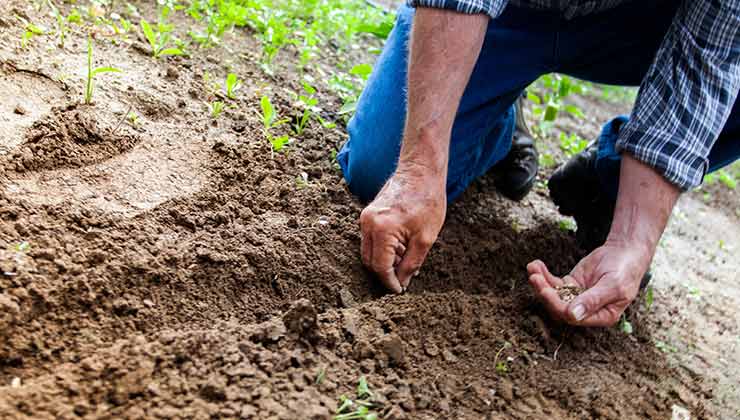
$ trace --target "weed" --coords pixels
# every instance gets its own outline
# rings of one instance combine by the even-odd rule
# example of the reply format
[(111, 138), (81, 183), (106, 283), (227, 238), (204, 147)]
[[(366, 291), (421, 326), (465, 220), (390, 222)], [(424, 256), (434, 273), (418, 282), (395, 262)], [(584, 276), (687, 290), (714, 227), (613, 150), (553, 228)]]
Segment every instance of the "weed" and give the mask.
[(378, 420), (378, 415), (371, 410), (377, 406), (373, 400), (374, 396), (370, 390), (366, 378), (361, 376), (356, 391), (357, 399), (353, 400), (342, 394), (339, 398), (339, 405), (334, 420)]
[(168, 44), (171, 39), (171, 33), (173, 29), (172, 25), (163, 23), (169, 12), (169, 9), (165, 7), (160, 16), (160, 20), (157, 26), (156, 31), (144, 18), (140, 22), (141, 28), (152, 50), (152, 54), (155, 59), (163, 56), (182, 55), (185, 53), (179, 48), (168, 47)]
[(623, 313), (620, 321), (618, 325), (619, 330), (624, 333), (630, 335), (633, 333), (633, 329), (632, 325), (627, 319), (626, 315), (624, 314)]
[(13, 250), (16, 252), (22, 253), (26, 253), (30, 251), (31, 247), (30, 243), (26, 241), (21, 241), (23, 242), (18, 243), (13, 246)]
[[(320, 110), (317, 108), (318, 100), (315, 96), (316, 90), (313, 86), (304, 81), (303, 86), (305, 93), (306, 94), (298, 95), (298, 103), (302, 106), (303, 110), (302, 115), (296, 118), (296, 121), (293, 126), (293, 132), (298, 136), (302, 135), (312, 115)], [(326, 127), (326, 123), (322, 120), (322, 125)]]
[(566, 232), (574, 232), (577, 230), (577, 226), (574, 220), (570, 218), (566, 219), (561, 219), (558, 224), (559, 229)]
[(139, 117), (136, 113), (132, 112), (129, 112), (127, 116), (127, 118), (132, 127), (138, 127), (139, 125)]
[(494, 365), (497, 372), (501, 375), (506, 374), (509, 370), (508, 363), (504, 360), (499, 361), (499, 358), (504, 350), (512, 347), (512, 343), (505, 341), (501, 348), (497, 352), (494, 358)]
[(209, 108), (210, 106), (210, 112), (212, 119), (216, 119), (220, 116), (223, 111), (224, 107), (224, 103), (220, 101), (215, 101), (211, 103), (210, 102)]
[(31, 39), (35, 36), (45, 35), (46, 31), (40, 27), (32, 23), (28, 22), (25, 25), (25, 31), (22, 37), (21, 42), (21, 46), (24, 50), (28, 45)]
[[(562, 75), (556, 74), (548, 74), (537, 80), (527, 91), (527, 98), (534, 103), (533, 110), (533, 114), (541, 118), (540, 124), (538, 126), (539, 130), (546, 133), (557, 118), (560, 112), (564, 111), (578, 118), (583, 118), (584, 114), (577, 106), (570, 104), (565, 104), (564, 99), (574, 93), (579, 94), (583, 94), (589, 90), (588, 83)], [(533, 92), (538, 90), (539, 94)]]
[(646, 307), (648, 311), (650, 310), (653, 304), (654, 300), (654, 291), (652, 286), (648, 286), (646, 291), (645, 298)]
[(94, 83), (94, 78), (98, 75), (104, 73), (119, 73), (122, 71), (113, 67), (105, 67), (93, 68), (93, 51), (92, 38), (88, 36), (87, 51), (88, 68), (87, 75), (87, 81), (85, 95), (85, 104), (91, 104), (93, 95)]
[(559, 137), (561, 150), (569, 157), (573, 156), (579, 153), (585, 149), (588, 145), (588, 141), (583, 139), (574, 133), (568, 136), (561, 132)]
[(241, 87), (242, 81), (238, 78), (236, 74), (232, 73), (229, 73), (226, 78), (225, 85), (226, 94), (229, 99), (236, 99), (236, 91)]
[(271, 130), (289, 121), (289, 119), (277, 120), (277, 113), (268, 96), (264, 95), (260, 102), (261, 112), (260, 116), (263, 122), (263, 129), (265, 137), (269, 140), (273, 147), (273, 150), (277, 152), (281, 151), (284, 146), (289, 142), (289, 136), (286, 135), (275, 137), (271, 134)]

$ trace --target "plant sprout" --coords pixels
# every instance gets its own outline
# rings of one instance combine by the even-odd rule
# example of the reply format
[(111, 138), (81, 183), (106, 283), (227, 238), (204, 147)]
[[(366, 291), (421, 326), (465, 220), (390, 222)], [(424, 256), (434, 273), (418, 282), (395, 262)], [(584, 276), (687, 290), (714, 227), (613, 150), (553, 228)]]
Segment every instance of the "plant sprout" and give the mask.
[(30, 23), (26, 23), (25, 30), (21, 40), (21, 45), (24, 50), (30, 41), (34, 36), (43, 35), (46, 33), (45, 30), (29, 22)]
[(229, 99), (236, 99), (236, 92), (241, 86), (242, 82), (237, 76), (237, 75), (233, 73), (228, 73), (225, 84), (226, 94)]
[(221, 114), (224, 108), (224, 103), (220, 101), (215, 101), (210, 104), (211, 117), (216, 120)]
[(334, 420), (378, 420), (378, 415), (370, 410), (376, 407), (376, 403), (372, 401), (374, 396), (370, 390), (366, 378), (364, 376), (360, 377), (356, 392), (357, 394), (357, 399), (353, 400), (341, 394), (339, 404)]
[(160, 23), (157, 31), (155, 31), (149, 23), (144, 19), (141, 19), (140, 25), (145, 36), (151, 47), (153, 57), (158, 58), (164, 56), (184, 55), (182, 50), (178, 48), (168, 48), (167, 45), (171, 38), (169, 32), (170, 28)]
[(260, 115), (263, 122), (264, 133), (266, 138), (269, 140), (273, 147), (274, 151), (279, 152), (289, 141), (289, 135), (283, 135), (275, 138), (271, 133), (270, 130), (275, 128), (289, 121), (289, 119), (277, 120), (276, 122), (277, 114), (268, 96), (264, 95), (261, 99), (260, 103), (261, 109), (261, 113)]
[(85, 95), (85, 104), (91, 104), (93, 95), (94, 85), (94, 77), (103, 73), (119, 73), (122, 71), (113, 67), (105, 67), (93, 68), (93, 51), (92, 38), (88, 36), (87, 51), (88, 66), (87, 77), (87, 81)]

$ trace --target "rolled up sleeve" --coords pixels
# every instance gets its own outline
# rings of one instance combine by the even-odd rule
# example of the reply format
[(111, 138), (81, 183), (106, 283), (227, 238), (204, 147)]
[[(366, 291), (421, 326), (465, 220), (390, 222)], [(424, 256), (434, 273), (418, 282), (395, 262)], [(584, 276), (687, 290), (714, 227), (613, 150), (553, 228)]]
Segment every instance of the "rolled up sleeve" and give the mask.
[(640, 161), (654, 168), (669, 181), (685, 191), (700, 185), (707, 169), (709, 153), (728, 119), (740, 88), (740, 0), (684, 0), (642, 84), (629, 122), (621, 129), (616, 150), (627, 152)]
[(493, 19), (498, 17), (503, 11), (508, 3), (508, 0), (407, 0), (407, 4), (411, 7), (422, 7), (446, 9), (468, 14), (487, 14)]

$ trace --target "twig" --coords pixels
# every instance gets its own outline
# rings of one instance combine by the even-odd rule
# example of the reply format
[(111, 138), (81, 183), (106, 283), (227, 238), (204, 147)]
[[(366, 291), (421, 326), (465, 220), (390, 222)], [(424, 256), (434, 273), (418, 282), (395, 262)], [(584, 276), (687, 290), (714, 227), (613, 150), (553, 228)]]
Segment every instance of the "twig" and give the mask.
[(553, 361), (557, 361), (557, 356), (558, 352), (564, 343), (565, 342), (565, 338), (564, 338), (555, 350), (554, 353), (553, 357)]
[(133, 105), (129, 104), (127, 111), (126, 111), (121, 119), (113, 131), (111, 135), (112, 136), (114, 136), (122, 124), (128, 116), (131, 111)]

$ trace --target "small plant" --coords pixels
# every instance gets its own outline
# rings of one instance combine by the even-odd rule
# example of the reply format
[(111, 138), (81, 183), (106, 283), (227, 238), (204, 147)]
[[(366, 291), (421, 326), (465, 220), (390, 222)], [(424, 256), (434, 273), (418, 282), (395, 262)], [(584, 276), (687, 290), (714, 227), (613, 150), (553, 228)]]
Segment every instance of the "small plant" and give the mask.
[(588, 141), (583, 139), (574, 133), (568, 136), (561, 132), (559, 137), (560, 141), (560, 147), (563, 152), (569, 157), (573, 156), (579, 153), (585, 149), (588, 145)]
[(30, 41), (34, 36), (45, 35), (46, 31), (40, 27), (32, 23), (28, 22), (25, 26), (25, 31), (22, 37), (21, 42), (21, 48), (26, 49)]
[(226, 78), (225, 85), (226, 94), (228, 98), (233, 100), (236, 99), (236, 91), (241, 87), (242, 81), (238, 78), (236, 74), (232, 73), (229, 73)]
[(144, 18), (140, 22), (141, 28), (152, 50), (152, 57), (157, 58), (164, 56), (168, 56), (183, 55), (184, 53), (180, 48), (168, 47), (167, 46), (171, 38), (170, 33), (172, 29), (170, 25), (167, 25), (160, 22), (156, 31)]
[(93, 46), (91, 37), (88, 37), (87, 50), (88, 67), (87, 76), (87, 81), (85, 95), (85, 104), (91, 104), (93, 95), (94, 85), (94, 78), (98, 75), (104, 73), (119, 73), (122, 71), (113, 67), (105, 67), (93, 68)]
[(504, 360), (499, 361), (499, 358), (504, 350), (512, 347), (511, 343), (506, 340), (500, 349), (499, 349), (494, 358), (494, 365), (497, 372), (500, 375), (506, 374), (509, 370), (508, 363)]
[(324, 368), (320, 369), (316, 376), (314, 383), (317, 385), (321, 385), (323, 382), (326, 376), (326, 370), (327, 369)]
[(366, 378), (361, 376), (356, 391), (357, 399), (353, 400), (343, 395), (339, 397), (339, 405), (334, 420), (377, 420), (378, 416), (372, 409), (376, 408), (376, 404), (373, 400), (374, 396), (370, 390)]
[(625, 314), (622, 314), (622, 316), (620, 322), (618, 326), (620, 331), (628, 335), (630, 335), (633, 333), (633, 329), (632, 325), (627, 319)]
[(133, 112), (129, 112), (127, 116), (128, 121), (132, 127), (138, 127), (139, 125), (139, 117), (137, 114)]
[(558, 224), (559, 229), (566, 232), (573, 232), (577, 230), (577, 226), (574, 220), (569, 218), (567, 219), (561, 219)]
[(210, 107), (211, 118), (216, 119), (222, 114), (224, 107), (224, 103), (220, 101), (214, 101), (209, 105)]
[(645, 298), (646, 307), (648, 311), (650, 310), (653, 304), (654, 300), (654, 291), (652, 286), (648, 286), (646, 291)]
[(15, 252), (24, 253), (28, 252), (31, 248), (31, 247), (30, 243), (26, 241), (21, 241), (23, 242), (18, 243), (13, 246), (13, 249)]
[(584, 114), (576, 105), (562, 103), (565, 98), (574, 93), (579, 94), (585, 94), (588, 90), (588, 84), (584, 82), (563, 75), (555, 74), (549, 74), (543, 76), (527, 89), (527, 97), (534, 105), (532, 109), (534, 115), (540, 117), (541, 120), (537, 128), (541, 133), (547, 133), (561, 111), (569, 113), (577, 118), (583, 118)]
[(277, 120), (277, 113), (268, 96), (264, 95), (261, 99), (260, 103), (261, 109), (261, 113), (260, 115), (263, 122), (263, 128), (265, 137), (269, 140), (273, 147), (273, 150), (277, 152), (281, 151), (284, 146), (289, 142), (289, 136), (286, 135), (275, 137), (271, 134), (271, 130), (289, 121), (289, 119)]
[[(303, 95), (298, 95), (298, 101), (303, 108), (303, 112), (301, 116), (297, 118), (293, 126), (293, 132), (298, 136), (302, 135), (312, 115), (320, 110), (317, 106), (318, 99), (314, 97), (316, 89), (305, 81), (303, 83), (304, 91), (307, 93)], [(323, 120), (321, 125), (324, 125)]]

